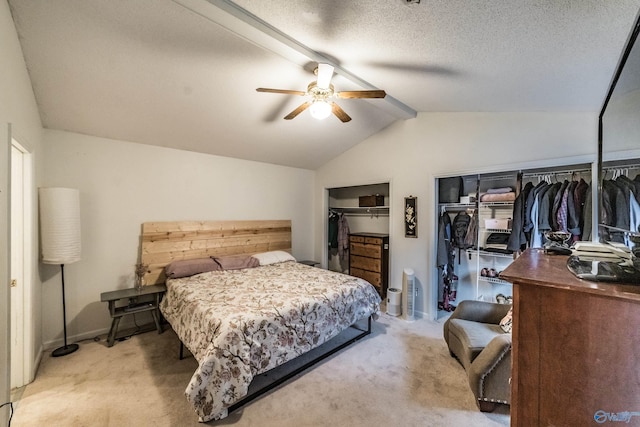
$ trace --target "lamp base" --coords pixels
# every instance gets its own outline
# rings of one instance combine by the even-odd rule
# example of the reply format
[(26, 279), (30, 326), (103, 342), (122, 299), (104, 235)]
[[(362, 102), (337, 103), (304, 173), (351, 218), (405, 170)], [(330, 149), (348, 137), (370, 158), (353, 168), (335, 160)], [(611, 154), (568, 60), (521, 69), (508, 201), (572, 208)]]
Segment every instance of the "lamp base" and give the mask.
[(67, 355), (74, 352), (79, 348), (78, 344), (70, 344), (62, 347), (58, 348), (52, 352), (52, 357), (58, 357)]

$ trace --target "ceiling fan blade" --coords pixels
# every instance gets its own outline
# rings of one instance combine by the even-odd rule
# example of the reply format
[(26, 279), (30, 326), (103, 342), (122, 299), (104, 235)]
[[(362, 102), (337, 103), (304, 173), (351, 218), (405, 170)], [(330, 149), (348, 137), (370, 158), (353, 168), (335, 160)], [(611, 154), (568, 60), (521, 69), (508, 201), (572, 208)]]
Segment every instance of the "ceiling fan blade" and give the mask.
[(289, 90), (280, 89), (262, 88), (258, 88), (255, 90), (259, 92), (276, 93), (305, 96), (305, 92), (301, 91)]
[(317, 87), (323, 89), (328, 89), (330, 84), (331, 79), (333, 75), (334, 67), (328, 64), (320, 63), (319, 62), (317, 70)]
[(332, 113), (337, 117), (344, 123), (351, 121), (351, 117), (337, 104), (333, 102), (331, 102)]
[(308, 101), (299, 106), (286, 116), (283, 118), (286, 120), (290, 120), (294, 118), (309, 107), (312, 103)]
[(346, 99), (357, 98), (383, 98), (386, 96), (386, 92), (383, 90), (365, 90), (363, 91), (345, 91), (337, 92), (335, 95), (340, 98)]

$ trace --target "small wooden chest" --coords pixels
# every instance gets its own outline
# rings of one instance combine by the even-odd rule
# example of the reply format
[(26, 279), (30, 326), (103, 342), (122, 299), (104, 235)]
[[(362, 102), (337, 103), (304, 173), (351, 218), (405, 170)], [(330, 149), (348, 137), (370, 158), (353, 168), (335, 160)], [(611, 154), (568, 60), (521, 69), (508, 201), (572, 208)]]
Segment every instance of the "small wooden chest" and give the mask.
[(367, 196), (360, 196), (359, 199), (359, 207), (369, 207), (384, 206), (384, 196), (380, 195), (371, 195)]

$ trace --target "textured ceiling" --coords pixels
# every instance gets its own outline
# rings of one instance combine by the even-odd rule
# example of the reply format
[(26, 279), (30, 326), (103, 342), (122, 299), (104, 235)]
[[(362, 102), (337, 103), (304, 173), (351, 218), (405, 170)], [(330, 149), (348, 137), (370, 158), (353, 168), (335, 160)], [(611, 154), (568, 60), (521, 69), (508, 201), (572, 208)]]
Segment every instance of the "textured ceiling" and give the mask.
[[(321, 165), (395, 121), (415, 116), (415, 112), (599, 111), (624, 44), (640, 7), (640, 0), (476, 0), (422, 0), (420, 4), (407, 4), (405, 0), (286, 0), (174, 0), (9, 0), (44, 126), (84, 134), (311, 169)], [(301, 97), (255, 92), (257, 87), (303, 90), (315, 78), (311, 72), (316, 61), (325, 59), (336, 65), (335, 90), (385, 89), (389, 97), (383, 100), (337, 100), (353, 120), (345, 125), (333, 117), (317, 122), (306, 111), (290, 122), (281, 119), (305, 100)]]

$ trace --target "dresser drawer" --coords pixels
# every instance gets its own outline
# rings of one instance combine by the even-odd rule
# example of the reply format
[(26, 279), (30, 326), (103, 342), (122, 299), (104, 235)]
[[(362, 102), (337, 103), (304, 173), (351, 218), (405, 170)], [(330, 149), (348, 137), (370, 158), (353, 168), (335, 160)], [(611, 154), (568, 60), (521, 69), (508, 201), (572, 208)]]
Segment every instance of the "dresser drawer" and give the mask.
[(351, 267), (375, 272), (380, 273), (381, 271), (381, 260), (372, 258), (365, 257), (353, 255), (351, 257)]
[(361, 243), (351, 243), (350, 248), (351, 254), (373, 258), (380, 258), (382, 253), (381, 246), (363, 244)]
[(372, 237), (366, 237), (365, 236), (364, 241), (365, 244), (382, 245), (383, 241), (383, 239), (382, 238)]
[(380, 291), (381, 286), (382, 282), (381, 274), (373, 272), (355, 268), (350, 268), (350, 275), (361, 278), (367, 281), (376, 287)]
[(369, 271), (363, 271), (363, 272), (362, 276), (359, 276), (373, 285), (380, 291), (380, 289), (382, 282), (381, 278), (381, 274)]
[(363, 236), (360, 236), (352, 235), (348, 238), (350, 238), (350, 242), (364, 243), (365, 239)]

